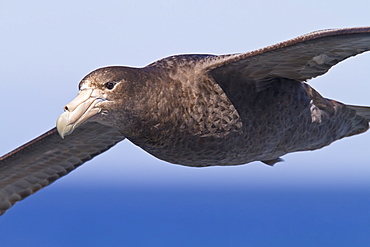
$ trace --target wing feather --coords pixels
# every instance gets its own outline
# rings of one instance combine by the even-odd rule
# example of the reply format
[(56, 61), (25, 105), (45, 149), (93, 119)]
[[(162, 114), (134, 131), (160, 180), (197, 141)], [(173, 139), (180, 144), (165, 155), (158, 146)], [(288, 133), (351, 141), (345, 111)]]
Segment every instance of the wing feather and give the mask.
[(234, 71), (242, 73), (244, 77), (255, 81), (273, 78), (280, 77), (302, 81), (324, 74), (334, 65), (345, 59), (370, 50), (370, 27), (362, 27), (360, 28), (353, 28), (337, 29), (318, 31), (311, 33), (286, 41), (254, 51), (240, 54), (218, 56), (204, 58), (204, 65), (206, 70), (215, 72), (218, 74), (227, 74)]
[(86, 123), (74, 131), (73, 135), (67, 136), (64, 140), (60, 138), (55, 128), (49, 131), (0, 158), (0, 215), (2, 214), (14, 204), (19, 201), (32, 194), (75, 169), (82, 164), (97, 155), (107, 150), (114, 145), (125, 138), (121, 133), (114, 129), (98, 123)]

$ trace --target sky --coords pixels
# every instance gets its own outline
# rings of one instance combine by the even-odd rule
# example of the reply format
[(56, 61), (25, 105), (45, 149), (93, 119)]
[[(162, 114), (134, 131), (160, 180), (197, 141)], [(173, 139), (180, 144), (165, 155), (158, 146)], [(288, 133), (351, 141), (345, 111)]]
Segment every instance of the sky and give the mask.
[[(0, 219), (0, 239), (9, 245), (68, 246), (80, 245), (99, 246), (105, 244), (112, 246), (156, 246), (226, 246), (262, 246), (326, 244), (346, 245), (356, 243), (358, 247), (369, 241), (370, 223), (369, 199), (370, 185), (369, 151), (370, 133), (346, 138), (320, 150), (290, 154), (283, 157), (285, 161), (271, 168), (258, 162), (236, 167), (214, 167), (198, 169), (174, 165), (156, 159), (128, 141), (120, 143), (107, 152), (95, 158), (43, 190), (17, 204)], [(54, 127), (56, 119), (63, 111), (63, 106), (77, 95), (79, 81), (88, 73), (97, 68), (110, 65), (141, 67), (161, 58), (172, 55), (194, 53), (223, 54), (247, 52), (317, 30), (370, 25), (369, 2), (357, 0), (344, 2), (332, 1), (200, 1), (120, 1), (116, 0), (98, 1), (41, 1), (13, 1), (3, 0), (0, 4), (0, 52), (1, 110), (0, 153), (4, 154)], [(332, 68), (327, 74), (308, 82), (324, 96), (350, 104), (369, 105), (370, 53), (346, 60)]]

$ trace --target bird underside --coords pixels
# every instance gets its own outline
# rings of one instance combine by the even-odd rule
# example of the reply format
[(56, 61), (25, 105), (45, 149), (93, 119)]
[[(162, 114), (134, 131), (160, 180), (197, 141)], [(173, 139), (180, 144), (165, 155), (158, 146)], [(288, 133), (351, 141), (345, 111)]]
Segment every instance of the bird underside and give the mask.
[[(183, 119), (178, 128), (182, 130), (179, 134), (172, 131), (177, 128), (167, 128), (166, 126), (175, 126), (179, 122), (173, 122), (162, 127), (158, 123), (154, 129), (146, 128), (140, 137), (126, 137), (133, 142), (158, 158), (172, 163), (196, 167), (212, 166), (239, 165), (255, 161), (261, 161), (269, 166), (281, 161), (281, 156), (291, 152), (319, 149), (341, 138), (364, 132), (368, 129), (368, 121), (354, 110), (337, 101), (325, 99), (311, 87), (307, 84), (286, 79), (277, 79), (262, 91), (255, 88), (239, 87), (238, 93), (231, 88), (223, 87), (214, 100), (204, 99), (215, 103), (206, 111), (196, 109)], [(224, 107), (228, 104), (234, 107)], [(173, 119), (180, 119), (177, 115)], [(230, 93), (234, 97), (229, 97)], [(194, 124), (195, 120), (198, 124)]]

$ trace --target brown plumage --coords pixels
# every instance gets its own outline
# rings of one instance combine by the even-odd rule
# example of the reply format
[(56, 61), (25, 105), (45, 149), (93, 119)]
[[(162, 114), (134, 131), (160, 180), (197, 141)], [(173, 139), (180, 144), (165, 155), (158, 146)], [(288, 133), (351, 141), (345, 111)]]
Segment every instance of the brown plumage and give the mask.
[(80, 92), (77, 98), (65, 106), (65, 112), (58, 118), (57, 127), (4, 156), (0, 159), (0, 213), (4, 212), (16, 202), (33, 193), (71, 171), (81, 164), (126, 138), (158, 158), (172, 163), (198, 167), (218, 165), (237, 165), (259, 160), (271, 166), (279, 161), (281, 156), (290, 152), (319, 149), (338, 139), (364, 132), (369, 128), (370, 108), (363, 106), (350, 106), (324, 98), (304, 81), (325, 73), (335, 64), (347, 58), (370, 50), (370, 27), (319, 31), (248, 53), (217, 56), (213, 55), (182, 55), (165, 58), (143, 68), (115, 67), (101, 68), (90, 73), (79, 83)]

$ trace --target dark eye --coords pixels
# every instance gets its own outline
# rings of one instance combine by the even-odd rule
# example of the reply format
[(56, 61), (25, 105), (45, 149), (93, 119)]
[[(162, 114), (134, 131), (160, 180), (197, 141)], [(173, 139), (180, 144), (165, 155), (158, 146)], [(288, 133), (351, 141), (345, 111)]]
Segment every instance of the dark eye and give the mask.
[(109, 82), (105, 83), (105, 88), (107, 88), (109, 90), (113, 89), (116, 84), (115, 82)]

